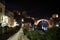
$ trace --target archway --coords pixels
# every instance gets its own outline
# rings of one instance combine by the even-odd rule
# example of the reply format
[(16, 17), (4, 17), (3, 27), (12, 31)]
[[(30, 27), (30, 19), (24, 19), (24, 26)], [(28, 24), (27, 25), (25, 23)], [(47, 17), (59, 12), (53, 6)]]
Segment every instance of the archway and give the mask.
[(47, 30), (47, 28), (48, 28), (50, 24), (48, 20), (44, 19), (41, 19), (36, 22), (38, 23), (37, 28), (39, 30)]

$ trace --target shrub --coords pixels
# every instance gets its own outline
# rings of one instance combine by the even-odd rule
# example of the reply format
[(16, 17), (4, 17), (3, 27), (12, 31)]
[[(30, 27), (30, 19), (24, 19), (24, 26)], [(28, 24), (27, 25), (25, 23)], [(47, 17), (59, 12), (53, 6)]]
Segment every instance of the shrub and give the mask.
[(42, 40), (43, 39), (43, 35), (41, 34), (40, 33), (38, 30), (32, 31), (33, 30), (29, 31), (25, 30), (25, 32), (24, 32), (27, 37), (31, 40)]
[(25, 29), (24, 30), (25, 35), (31, 40), (60, 40), (60, 28), (56, 27), (55, 27), (48, 29), (43, 35), (42, 32), (38, 30), (37, 30), (31, 31), (33, 30), (29, 31)]
[(45, 40), (60, 40), (60, 28), (54, 27), (50, 29), (46, 32), (45, 36)]

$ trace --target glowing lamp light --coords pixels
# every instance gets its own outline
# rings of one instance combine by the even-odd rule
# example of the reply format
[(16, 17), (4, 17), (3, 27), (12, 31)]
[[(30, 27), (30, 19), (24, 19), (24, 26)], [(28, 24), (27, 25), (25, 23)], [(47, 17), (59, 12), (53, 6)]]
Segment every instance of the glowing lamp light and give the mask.
[(56, 24), (56, 27), (59, 27), (59, 24)]
[(22, 22), (24, 22), (24, 19), (22, 17)]
[(56, 18), (58, 18), (59, 17), (57, 13)]

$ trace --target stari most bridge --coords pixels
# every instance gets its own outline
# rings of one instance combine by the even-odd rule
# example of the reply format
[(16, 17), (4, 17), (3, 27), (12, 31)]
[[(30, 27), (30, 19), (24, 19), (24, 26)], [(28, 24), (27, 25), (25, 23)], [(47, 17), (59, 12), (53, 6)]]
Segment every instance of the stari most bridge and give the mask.
[(33, 24), (37, 25), (41, 22), (45, 21), (46, 23), (44, 24), (48, 23), (48, 28), (51, 28), (52, 26), (50, 22), (50, 20), (44, 19), (40, 19), (38, 20)]

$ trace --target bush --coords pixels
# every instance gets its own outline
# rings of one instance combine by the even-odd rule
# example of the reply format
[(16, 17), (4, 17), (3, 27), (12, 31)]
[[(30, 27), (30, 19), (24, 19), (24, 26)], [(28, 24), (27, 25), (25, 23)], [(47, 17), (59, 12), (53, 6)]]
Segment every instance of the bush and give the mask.
[(40, 39), (40, 36), (38, 35), (42, 35), (38, 33), (40, 32), (36, 31), (31, 31), (27, 33), (27, 37), (31, 40), (35, 40)]
[(23, 27), (23, 30), (25, 36), (28, 32), (28, 30), (27, 29)]
[(60, 28), (54, 27), (50, 29), (46, 32), (45, 36), (45, 40), (60, 40)]
[(25, 29), (23, 29), (25, 35), (31, 40), (42, 40), (43, 39), (43, 35), (41, 34), (40, 33), (38, 30), (33, 30), (35, 31), (30, 30), (32, 31), (28, 31)]
[(60, 28), (56, 27), (52, 27), (54, 28), (48, 29), (43, 35), (42, 32), (38, 30), (30, 31), (29, 31), (25, 29), (24, 30), (25, 35), (31, 40), (60, 40)]

